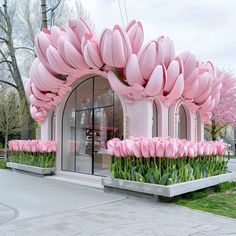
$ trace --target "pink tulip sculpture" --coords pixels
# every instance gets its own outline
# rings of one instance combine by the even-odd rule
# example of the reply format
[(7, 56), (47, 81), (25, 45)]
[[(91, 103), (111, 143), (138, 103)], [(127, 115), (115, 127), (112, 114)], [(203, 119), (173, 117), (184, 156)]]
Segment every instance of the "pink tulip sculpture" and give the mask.
[(64, 29), (53, 26), (50, 30), (44, 29), (35, 36), (35, 50), (37, 57), (32, 64), (30, 72), (30, 76), (25, 85), (25, 90), (31, 103), (30, 111), (33, 118), (40, 123), (44, 122), (50, 109), (57, 106), (68, 92), (69, 92), (74, 81), (89, 73), (101, 75), (109, 80), (112, 89), (117, 93), (124, 96), (129, 102), (141, 99), (153, 99), (158, 98), (162, 100), (167, 107), (177, 102), (177, 100), (182, 99), (192, 112), (199, 111), (202, 121), (208, 122), (211, 115), (211, 110), (219, 103), (222, 84), (223, 74), (216, 69), (211, 62), (201, 63), (197, 61), (194, 55), (188, 52), (182, 53), (176, 56), (173, 42), (167, 37), (162, 36), (143, 45), (144, 33), (141, 22), (132, 20), (124, 29), (118, 25), (114, 25), (113, 29), (105, 29), (98, 38), (94, 31), (84, 19), (70, 20), (68, 28)]

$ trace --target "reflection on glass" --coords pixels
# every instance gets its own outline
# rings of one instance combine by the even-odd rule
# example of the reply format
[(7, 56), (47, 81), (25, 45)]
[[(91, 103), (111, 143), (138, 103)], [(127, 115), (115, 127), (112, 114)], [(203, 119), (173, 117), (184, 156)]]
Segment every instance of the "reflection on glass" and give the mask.
[(109, 106), (111, 107), (99, 108), (95, 109), (94, 114), (94, 174), (97, 175), (104, 175), (104, 176), (108, 175), (108, 169), (111, 163), (112, 159), (112, 157), (108, 154), (107, 149), (107, 142), (108, 140), (113, 138), (114, 136), (113, 121), (113, 106)]
[(63, 128), (62, 133), (63, 141), (62, 145), (63, 149), (62, 158), (62, 169), (68, 171), (74, 171), (75, 167), (74, 165), (75, 161), (75, 94), (73, 93), (68, 100), (64, 111), (63, 118)]
[(183, 139), (187, 139), (187, 119), (185, 110), (183, 106), (182, 105), (179, 107), (178, 116), (177, 114), (178, 128), (178, 138)]
[(56, 112), (54, 111), (52, 115), (51, 124), (51, 139), (54, 140), (56, 139)]
[(113, 118), (114, 120), (114, 137), (118, 138), (123, 139), (123, 111), (121, 103), (119, 97), (114, 93), (114, 118), (113, 115), (113, 114), (111, 114)]
[(113, 92), (110, 87), (109, 81), (106, 79), (100, 77), (96, 77), (94, 80), (94, 107), (102, 107), (106, 106), (113, 105)]
[(91, 110), (83, 110), (81, 111), (77, 111), (76, 114), (76, 154), (75, 152), (76, 158), (76, 172), (91, 174), (92, 174), (92, 148), (93, 132), (90, 132), (90, 129), (92, 121)]
[(153, 112), (152, 123), (153, 121), (152, 126), (152, 135), (153, 137), (157, 137), (158, 135), (158, 120), (157, 107), (155, 102), (153, 102)]
[(90, 79), (83, 82), (77, 87), (75, 91), (76, 101), (76, 110), (86, 109), (93, 108), (93, 79)]

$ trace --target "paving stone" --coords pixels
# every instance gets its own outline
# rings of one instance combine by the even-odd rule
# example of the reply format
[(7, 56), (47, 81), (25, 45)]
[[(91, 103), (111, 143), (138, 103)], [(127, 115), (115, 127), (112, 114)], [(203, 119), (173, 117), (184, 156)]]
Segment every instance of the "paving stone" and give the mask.
[[(112, 194), (96, 190), (77, 187), (63, 183), (55, 183), (50, 179), (37, 178), (33, 176), (24, 176), (14, 173), (0, 171), (0, 188), (4, 190), (0, 197), (0, 201), (19, 209), (19, 216), (13, 220), (0, 226), (0, 236), (55, 236), (75, 236), (79, 235), (84, 236), (146, 236), (188, 236), (193, 235), (210, 236), (232, 235), (236, 235), (236, 220), (207, 213), (193, 210), (173, 204), (156, 202), (150, 198), (146, 198), (132, 197), (114, 193)], [(0, 217), (9, 211), (0, 204)], [(11, 184), (11, 194), (7, 194), (9, 183)], [(22, 183), (22, 191), (17, 191)], [(1, 179), (8, 179), (5, 183)]]

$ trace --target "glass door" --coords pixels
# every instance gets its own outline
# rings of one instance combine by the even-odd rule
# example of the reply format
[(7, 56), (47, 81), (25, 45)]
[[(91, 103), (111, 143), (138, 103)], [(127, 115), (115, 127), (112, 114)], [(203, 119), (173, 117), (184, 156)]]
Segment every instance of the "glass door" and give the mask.
[(75, 153), (75, 171), (81, 173), (92, 174), (92, 167), (93, 145), (93, 127), (92, 123), (93, 117), (93, 111), (92, 109), (88, 109), (86, 110), (76, 111), (76, 139), (75, 146), (76, 144)]
[(113, 115), (113, 106), (106, 106), (108, 107), (96, 108), (94, 111), (94, 174), (97, 175), (107, 176), (109, 173), (109, 167), (111, 164), (112, 160), (112, 156), (108, 154), (107, 146), (107, 142), (114, 137), (114, 127), (113, 122), (114, 124)]
[(115, 137), (123, 138), (123, 113), (121, 104), (119, 98), (111, 89), (108, 80), (100, 77), (93, 77), (84, 81), (75, 88), (69, 97), (66, 103), (63, 114), (62, 139), (62, 170), (72, 171), (82, 173), (100, 175), (105, 176), (109, 174), (109, 169), (112, 159), (107, 150), (107, 141)]

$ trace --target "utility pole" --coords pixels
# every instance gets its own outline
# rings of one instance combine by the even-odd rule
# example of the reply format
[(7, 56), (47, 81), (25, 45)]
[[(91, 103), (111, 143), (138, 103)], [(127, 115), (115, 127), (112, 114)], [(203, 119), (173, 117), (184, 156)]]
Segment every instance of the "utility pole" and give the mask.
[(61, 0), (58, 0), (56, 4), (53, 6), (53, 4), (49, 10), (51, 11), (50, 28), (51, 27), (54, 25), (54, 19), (55, 11), (61, 2)]
[(41, 17), (42, 15), (41, 20), (41, 29), (43, 28), (47, 28), (47, 11), (46, 0), (41, 0)]

